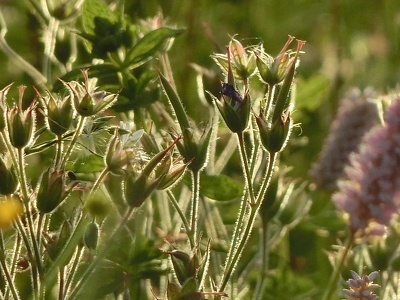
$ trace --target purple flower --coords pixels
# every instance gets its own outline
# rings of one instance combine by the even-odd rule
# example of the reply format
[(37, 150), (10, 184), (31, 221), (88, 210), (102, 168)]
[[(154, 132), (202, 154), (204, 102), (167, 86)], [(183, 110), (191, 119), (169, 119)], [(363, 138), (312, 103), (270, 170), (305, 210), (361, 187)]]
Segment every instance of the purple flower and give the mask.
[(339, 190), (333, 197), (333, 202), (338, 209), (344, 211), (348, 217), (350, 228), (354, 234), (359, 231), (364, 234), (383, 234), (385, 226), (389, 225), (394, 216), (398, 213), (400, 201), (400, 97), (397, 97), (388, 108), (385, 118), (385, 126), (377, 125), (369, 131), (362, 141), (359, 152), (351, 155), (349, 165), (345, 170), (345, 179), (339, 181), (338, 186)]
[(361, 277), (354, 271), (350, 271), (353, 278), (346, 281), (346, 282), (350, 289), (345, 289), (343, 290), (346, 295), (351, 300), (356, 300), (360, 299), (367, 300), (374, 300), (378, 299), (378, 296), (374, 294), (375, 290), (381, 286), (378, 285), (371, 282), (380, 274), (376, 271), (375, 271), (368, 275)]
[(319, 187), (323, 187), (331, 191), (336, 189), (337, 185), (337, 180), (343, 176), (344, 167), (348, 164), (350, 154), (358, 149), (361, 140), (365, 133), (373, 127), (377, 123), (378, 115), (376, 104), (370, 101), (375, 95), (372, 89), (366, 89), (363, 93), (358, 89), (351, 90), (342, 102), (336, 118), (331, 127), (328, 137), (325, 142), (317, 163), (313, 165), (310, 175)]

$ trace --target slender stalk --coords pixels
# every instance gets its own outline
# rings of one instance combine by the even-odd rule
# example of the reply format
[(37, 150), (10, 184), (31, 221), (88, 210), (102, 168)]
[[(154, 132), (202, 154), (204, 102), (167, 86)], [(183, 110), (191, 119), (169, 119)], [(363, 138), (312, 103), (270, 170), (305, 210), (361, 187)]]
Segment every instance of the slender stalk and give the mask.
[(62, 136), (60, 135), (57, 136), (56, 150), (56, 154), (55, 158), (54, 163), (55, 168), (57, 169), (62, 166), (61, 165), (62, 154), (63, 146)]
[(249, 194), (250, 199), (250, 203), (253, 204), (255, 203), (255, 199), (252, 181), (252, 176), (250, 172), (249, 162), (248, 160), (247, 153), (245, 147), (243, 132), (239, 132), (237, 136), (238, 136), (239, 147), (241, 159), (242, 164), (246, 182), (246, 187)]
[[(21, 251), (22, 240), (20, 235), (16, 233), (16, 237), (14, 242), (13, 257), (12, 257), (10, 266), (11, 266), (10, 272), (13, 283), (16, 273), (16, 269), (17, 261), (20, 255)], [(10, 288), (9, 288), (5, 291), (4, 295), (4, 299), (9, 299), (10, 295)]]
[(250, 198), (250, 202), (254, 203), (254, 194), (252, 182), (252, 176), (251, 176), (247, 158), (243, 136), (243, 132), (238, 133), (238, 141), (239, 145), (240, 153), (243, 169), (245, 176), (247, 188), (242, 198), (237, 219), (230, 246), (226, 259), (224, 272), (222, 278), (222, 283), (225, 279), (224, 278), (227, 274), (227, 269), (231, 265), (233, 257), (234, 256), (237, 243), (240, 238), (240, 236), (247, 214), (248, 216), (247, 199), (248, 196), (251, 192)]
[(197, 171), (196, 172), (192, 172), (192, 196), (191, 217), (191, 235), (194, 243), (196, 243), (197, 239), (198, 223), (198, 215), (199, 203), (200, 181), (200, 173), (201, 172)]
[(64, 289), (65, 290), (65, 294), (68, 294), (72, 282), (74, 277), (76, 274), (77, 269), (81, 260), (82, 255), (84, 247), (80, 246), (76, 252), (72, 261), (72, 263), (67, 276)]
[(256, 200), (256, 203), (250, 206), (250, 210), (249, 217), (239, 241), (238, 244), (234, 245), (236, 248), (232, 250), (232, 244), (229, 253), (234, 252), (231, 260), (227, 261), (221, 281), (219, 288), (219, 292), (223, 292), (233, 273), (244, 249), (250, 236), (258, 211), (262, 203), (263, 198), (273, 173), (273, 168), (275, 164), (276, 157), (276, 153), (270, 153), (269, 163), (266, 175), (263, 183), (259, 193)]
[(59, 28), (59, 21), (52, 17), (49, 20), (48, 25), (44, 30), (43, 36), (44, 42), (44, 47), (43, 51), (44, 51), (42, 67), (42, 71), (44, 75), (48, 80), (50, 82), (54, 81), (52, 77), (51, 79), (51, 60), (54, 59), (56, 60), (54, 56), (54, 52), (56, 43), (56, 38), (57, 32)]
[(64, 299), (65, 291), (65, 283), (66, 285), (65, 278), (65, 267), (61, 267), (59, 271), (59, 287), (58, 296), (58, 300), (62, 300)]
[(256, 300), (261, 300), (263, 299), (266, 282), (266, 276), (268, 271), (269, 263), (269, 253), (270, 247), (268, 247), (268, 245), (270, 238), (270, 232), (271, 234), (270, 227), (268, 221), (263, 222), (261, 241), (260, 240), (261, 247), (260, 245), (262, 260), (261, 275), (262, 276), (258, 278), (258, 280), (255, 293), (253, 298)]
[[(14, 300), (16, 300), (20, 299), (18, 292), (15, 286), (13, 278), (14, 276), (13, 272), (10, 272), (7, 265), (5, 252), (6, 252), (5, 246), (4, 243), (4, 239), (2, 231), (0, 229), (0, 263), (5, 277), (7, 282), (7, 290), (11, 291), (12, 297), (13, 295)], [(7, 291), (5, 294), (7, 295)]]
[(79, 119), (77, 127), (70, 143), (63, 157), (63, 160), (61, 165), (62, 169), (64, 169), (67, 161), (68, 160), (77, 141), (82, 132), (86, 121), (86, 117), (80, 116), (79, 115)]
[(8, 31), (8, 30), (2, 13), (0, 9), (0, 50), (15, 63), (18, 67), (29, 75), (34, 81), (38, 86), (44, 87), (47, 81), (47, 79), (33, 66), (24, 59), (11, 48), (6, 41), (5, 37)]
[[(40, 252), (38, 242), (38, 238), (36, 235), (34, 223), (33, 218), (30, 207), (30, 198), (28, 189), (28, 185), (26, 176), (25, 169), (24, 148), (20, 148), (18, 151), (18, 156), (19, 170), (21, 178), (20, 185), (23, 197), (23, 204), (25, 208), (25, 211), (28, 228), (32, 243), (35, 260), (35, 264), (38, 270), (40, 276), (42, 276), (43, 270), (43, 266)], [(40, 280), (38, 277), (37, 287), (41, 286), (40, 285)]]
[[(92, 273), (101, 260), (107, 252), (108, 247), (103, 247), (96, 257), (88, 267), (84, 273), (80, 276), (80, 279), (70, 293), (64, 298), (68, 300), (77, 299), (75, 298), (84, 285), (88, 278)], [(113, 240), (117, 236), (121, 229), (125, 227), (126, 223), (128, 222), (134, 211), (134, 207), (129, 207), (129, 208), (125, 215), (117, 227), (111, 235), (107, 244), (112, 244)]]
[(167, 192), (172, 205), (177, 212), (181, 218), (183, 225), (188, 235), (191, 248), (193, 249), (195, 245), (195, 242), (191, 234), (188, 234), (191, 232), (189, 224), (187, 219), (180, 207), (173, 193), (169, 190)]
[(90, 195), (94, 192), (105, 178), (109, 172), (109, 170), (107, 166), (100, 174), (97, 178), (89, 194)]
[(332, 298), (333, 294), (337, 288), (337, 285), (340, 273), (343, 266), (352, 247), (354, 240), (354, 233), (351, 233), (346, 242), (344, 250), (343, 250), (331, 276), (330, 280), (323, 298), (321, 299), (325, 300), (329, 300)]

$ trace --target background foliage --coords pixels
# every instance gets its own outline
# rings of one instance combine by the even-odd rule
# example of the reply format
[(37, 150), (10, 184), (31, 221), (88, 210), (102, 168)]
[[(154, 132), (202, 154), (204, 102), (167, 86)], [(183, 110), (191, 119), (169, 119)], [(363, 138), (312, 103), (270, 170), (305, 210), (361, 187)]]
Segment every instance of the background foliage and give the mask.
[[(126, 0), (125, 12), (134, 22), (153, 17), (161, 11), (168, 25), (186, 30), (175, 39), (169, 54), (177, 89), (190, 117), (198, 124), (204, 124), (209, 120), (207, 103), (199, 102), (197, 81), (199, 69), (204, 76), (204, 88), (218, 95), (222, 76), (210, 57), (213, 52), (223, 52), (231, 37), (237, 34), (237, 38), (245, 44), (255, 44), (263, 40), (267, 53), (278, 54), (289, 34), (306, 41), (300, 67), (297, 72), (297, 84), (296, 107), (292, 117), (300, 126), (294, 128), (290, 145), (281, 156), (281, 163), (287, 167), (285, 175), (302, 185), (313, 204), (305, 220), (292, 229), (271, 256), (271, 265), (278, 271), (269, 278), (267, 289), (276, 293), (267, 295), (265, 299), (277, 299), (272, 295), (279, 295), (281, 299), (306, 299), (292, 297), (310, 292), (311, 296), (318, 300), (319, 289), (329, 280), (331, 267), (325, 252), (343, 236), (344, 225), (330, 202), (330, 193), (317, 189), (309, 178), (309, 171), (320, 150), (329, 127), (336, 114), (339, 103), (345, 92), (355, 85), (363, 89), (369, 85), (381, 93), (396, 88), (400, 74), (400, 2), (396, 0), (368, 1), (362, 0), (324, 0), (320, 1), (304, 0), (241, 0), (224, 1), (220, 0)], [(12, 48), (38, 69), (42, 68), (43, 45), (38, 38), (41, 29), (31, 12), (29, 0), (2, 0), (0, 4), (9, 30), (7, 40)], [(153, 253), (151, 245), (144, 243), (135, 247), (130, 253), (118, 252), (119, 259), (128, 261), (138, 278), (151, 278), (154, 274), (147, 274), (146, 266), (161, 274), (167, 271), (156, 265), (143, 266), (140, 270), (132, 267), (138, 262), (150, 263), (160, 253)], [(4, 54), (0, 52), (0, 87), (6, 86), (11, 82), (28, 85), (34, 83), (24, 72), (13, 64)], [(224, 174), (239, 181), (243, 181), (239, 155), (235, 154), (225, 168)], [(236, 217), (235, 203), (220, 202), (219, 207), (227, 212), (223, 217), (226, 223), (233, 222)], [(89, 55), (81, 42), (76, 64), (86, 61)], [(283, 213), (282, 219), (289, 223), (298, 208), (294, 205)], [(59, 57), (68, 56), (67, 47), (62, 47), (64, 39), (56, 50)], [(254, 234), (250, 243), (248, 259), (258, 242)], [(258, 275), (256, 268), (247, 274), (254, 283)], [(229, 133), (225, 132), (217, 143), (227, 143)], [(213, 183), (212, 179), (204, 179), (204, 190)], [(111, 284), (121, 283), (123, 279), (115, 277)], [(53, 77), (65, 75), (61, 71)], [(238, 268), (245, 268), (246, 260)], [(211, 189), (210, 194), (217, 192)]]

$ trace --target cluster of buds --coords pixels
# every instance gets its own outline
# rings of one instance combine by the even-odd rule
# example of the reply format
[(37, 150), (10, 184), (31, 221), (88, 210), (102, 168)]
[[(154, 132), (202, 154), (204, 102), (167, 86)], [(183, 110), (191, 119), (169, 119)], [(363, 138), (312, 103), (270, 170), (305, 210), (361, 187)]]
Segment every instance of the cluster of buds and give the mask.
[(83, 85), (79, 82), (63, 82), (70, 90), (73, 95), (73, 104), (76, 111), (80, 116), (87, 117), (92, 116), (98, 114), (102, 112), (112, 105), (117, 99), (117, 95), (115, 94), (107, 93), (103, 91), (96, 91), (96, 78), (89, 78), (88, 69), (83, 69), (82, 72), (84, 80)]
[[(217, 54), (212, 57), (226, 74), (227, 82), (222, 84), (220, 99), (211, 94), (210, 95), (216, 105), (229, 129), (233, 132), (238, 133), (242, 132), (247, 128), (250, 115), (251, 105), (250, 92), (248, 83), (248, 79), (258, 71), (259, 76), (261, 80), (266, 86), (266, 90), (275, 91), (274, 86), (279, 84), (278, 92), (269, 99), (269, 103), (261, 103), (260, 114), (255, 116), (259, 131), (259, 137), (262, 144), (266, 150), (272, 153), (276, 153), (282, 151), (286, 144), (290, 134), (292, 126), (290, 97), (296, 68), (300, 52), (305, 42), (298, 40), (297, 49), (293, 56), (287, 49), (294, 38), (289, 36), (289, 39), (277, 56), (273, 58), (266, 54), (261, 45), (250, 50), (245, 49), (239, 41), (233, 39), (227, 48), (227, 55)], [(242, 94), (236, 87), (236, 79), (242, 80), (244, 90)]]
[[(292, 127), (291, 110), (292, 109), (290, 100), (292, 87), (298, 58), (300, 51), (304, 44), (304, 41), (298, 41), (297, 49), (293, 58), (289, 59), (288, 60), (286, 52), (281, 51), (279, 55), (272, 61), (272, 65), (262, 64), (262, 60), (258, 58), (258, 67), (261, 78), (265, 81), (270, 77), (275, 78), (275, 81), (271, 81), (267, 84), (269, 85), (277, 81), (282, 82), (278, 93), (274, 99), (273, 97), (273, 103), (267, 103), (265, 110), (261, 109), (260, 114), (256, 118), (261, 142), (265, 149), (271, 153), (276, 153), (283, 150), (287, 142), (291, 132)], [(292, 38), (291, 36), (284, 48), (285, 50), (292, 39)], [(277, 60), (280, 64), (276, 65)], [(284, 59), (281, 57), (287, 57)]]
[(124, 196), (129, 206), (136, 207), (140, 207), (147, 198), (156, 190), (160, 190), (168, 188), (178, 181), (184, 173), (189, 163), (181, 163), (180, 159), (172, 163), (170, 153), (175, 145), (182, 137), (178, 137), (170, 146), (158, 153), (149, 161), (140, 173), (132, 167), (127, 169), (125, 172), (124, 181)]

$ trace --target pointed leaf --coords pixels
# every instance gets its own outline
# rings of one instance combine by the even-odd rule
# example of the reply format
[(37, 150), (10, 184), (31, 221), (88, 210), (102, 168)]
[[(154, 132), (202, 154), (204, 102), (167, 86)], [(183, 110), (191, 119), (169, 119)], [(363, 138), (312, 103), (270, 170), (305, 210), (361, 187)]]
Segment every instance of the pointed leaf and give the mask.
[(139, 40), (137, 44), (133, 47), (129, 53), (129, 64), (130, 68), (135, 68), (146, 62), (163, 44), (167, 40), (180, 34), (185, 30), (182, 29), (160, 28), (146, 34), (143, 38)]

